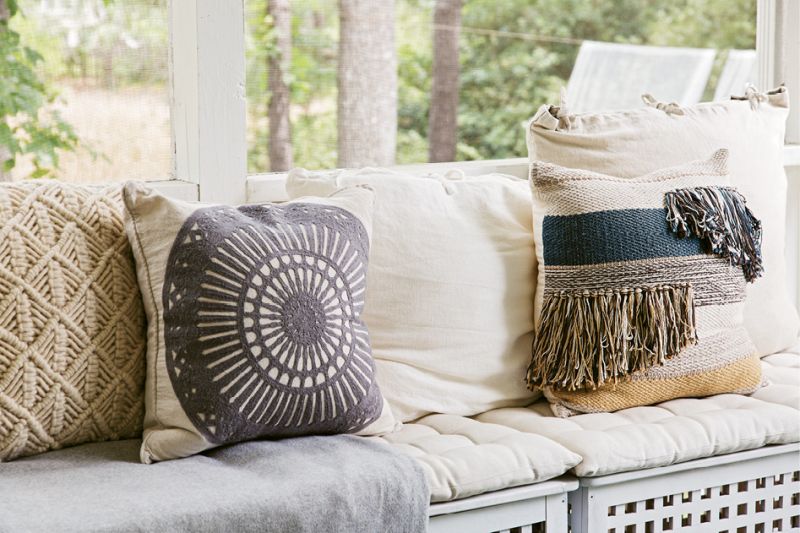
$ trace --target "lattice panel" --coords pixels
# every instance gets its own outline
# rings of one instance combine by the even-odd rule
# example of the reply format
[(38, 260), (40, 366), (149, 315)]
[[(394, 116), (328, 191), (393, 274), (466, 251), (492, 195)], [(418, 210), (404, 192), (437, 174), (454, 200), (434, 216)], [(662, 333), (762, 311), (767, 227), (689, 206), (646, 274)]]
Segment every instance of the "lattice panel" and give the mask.
[(510, 529), (500, 530), (494, 533), (546, 533), (546, 524), (543, 522), (534, 524), (515, 527)]
[(638, 501), (619, 503), (608, 507), (608, 520), (606, 524), (608, 533), (654, 533), (678, 531), (683, 532), (756, 533), (800, 531), (800, 470), (781, 474), (728, 484)]

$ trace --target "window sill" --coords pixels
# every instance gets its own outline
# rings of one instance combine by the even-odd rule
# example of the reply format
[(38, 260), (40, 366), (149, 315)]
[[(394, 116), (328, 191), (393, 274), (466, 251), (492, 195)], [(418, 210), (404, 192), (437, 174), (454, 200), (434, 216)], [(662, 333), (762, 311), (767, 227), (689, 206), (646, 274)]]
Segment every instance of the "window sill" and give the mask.
[[(454, 169), (462, 170), (466, 175), (476, 175), (496, 172), (510, 174), (524, 179), (527, 174), (528, 162), (527, 158), (506, 159), (444, 163), (436, 163), (390, 166), (392, 170), (427, 174), (428, 173), (442, 173)], [(265, 173), (249, 175), (247, 179), (247, 198), (249, 202), (278, 201), (288, 200), (285, 188), (286, 173)], [(785, 145), (784, 152), (784, 167), (800, 167), (800, 144)]]

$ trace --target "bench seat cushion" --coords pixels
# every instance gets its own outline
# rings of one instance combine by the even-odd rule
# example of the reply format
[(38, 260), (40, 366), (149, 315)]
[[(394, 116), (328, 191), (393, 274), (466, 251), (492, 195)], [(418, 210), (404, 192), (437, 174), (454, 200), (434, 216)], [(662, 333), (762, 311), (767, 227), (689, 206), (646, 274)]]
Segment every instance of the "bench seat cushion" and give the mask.
[(487, 492), (544, 481), (563, 474), (580, 462), (581, 457), (552, 440), (538, 434), (521, 432), (503, 425), (481, 422), (466, 417), (438, 414), (425, 416), (414, 423), (404, 424), (400, 431), (381, 437), (373, 438), (390, 444), (418, 460), (427, 475), (431, 494), (431, 502), (441, 502), (459, 499)]
[(525, 433), (549, 438), (581, 456), (584, 460), (572, 469), (577, 476), (590, 477), (669, 465), (695, 459), (753, 449), (772, 444), (784, 444), (800, 441), (800, 345), (792, 350), (766, 357), (762, 362), (762, 371), (769, 384), (749, 396), (723, 394), (700, 399), (685, 398), (669, 401), (652, 406), (630, 408), (612, 413), (585, 414), (565, 419), (553, 417), (548, 405), (541, 401), (526, 408), (511, 408), (497, 409), (475, 417), (478, 421), (496, 424)]

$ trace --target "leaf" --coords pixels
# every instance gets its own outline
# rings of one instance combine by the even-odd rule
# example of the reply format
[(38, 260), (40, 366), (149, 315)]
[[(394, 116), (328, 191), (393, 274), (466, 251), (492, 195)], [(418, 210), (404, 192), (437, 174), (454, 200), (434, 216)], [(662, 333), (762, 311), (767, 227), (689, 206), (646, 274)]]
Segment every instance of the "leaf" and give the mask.
[(46, 168), (38, 168), (32, 172), (30, 176), (31, 179), (38, 179), (47, 176), (50, 172), (51, 171)]

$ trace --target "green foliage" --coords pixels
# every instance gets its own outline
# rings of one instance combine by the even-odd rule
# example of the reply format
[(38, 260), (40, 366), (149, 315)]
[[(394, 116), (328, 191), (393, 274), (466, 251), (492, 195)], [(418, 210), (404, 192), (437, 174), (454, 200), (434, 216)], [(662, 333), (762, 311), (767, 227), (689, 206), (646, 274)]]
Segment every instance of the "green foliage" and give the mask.
[[(337, 11), (330, 9), (331, 0), (304, 0), (292, 3), (292, 62), (285, 77), (290, 89), (293, 149), (296, 164), (314, 168), (330, 168), (336, 165), (336, 68), (338, 33)], [(248, 105), (248, 164), (250, 172), (265, 172), (269, 170), (267, 110), (269, 95), (267, 87), (269, 71), (268, 60), (277, 52), (271, 17), (267, 16), (267, 0), (246, 0), (246, 29), (247, 69), (246, 90)]]
[[(568, 81), (582, 39), (625, 43), (720, 48), (707, 96), (711, 95), (728, 48), (753, 48), (755, 44), (755, 0), (613, 0), (464, 0), (460, 44), (461, 71), (459, 96), (457, 158), (461, 160), (518, 157), (526, 154), (523, 124), (541, 104), (557, 101), (560, 88)], [(335, 104), (336, 9), (334, 0), (296, 0), (293, 4), (294, 58), (292, 64), (293, 136), (296, 164), (312, 167), (329, 167), (335, 164), (336, 129)], [(396, 0), (398, 65), (399, 63), (397, 163), (426, 162), (432, 56), (432, 22), (435, 0)], [(251, 170), (262, 171), (268, 168), (266, 120), (266, 60), (270, 49), (267, 40), (252, 41), (248, 55), (248, 97), (250, 104)], [(264, 22), (265, 0), (248, 0), (248, 7), (257, 6), (255, 18), (247, 19), (251, 39), (260, 32), (258, 24)]]
[[(0, 148), (3, 148), (2, 169), (6, 173), (14, 168), (17, 155), (29, 156), (35, 168), (29, 177), (36, 178), (48, 175), (58, 164), (58, 150), (73, 150), (77, 145), (77, 138), (73, 130), (50, 105), (55, 101), (55, 93), (48, 89), (36, 71), (36, 65), (42, 61), (42, 55), (21, 43), (19, 34), (9, 27), (9, 20), (0, 21), (0, 71), (3, 75), (3, 81), (0, 85)], [(7, 0), (12, 18), (19, 12), (16, 0)]]

